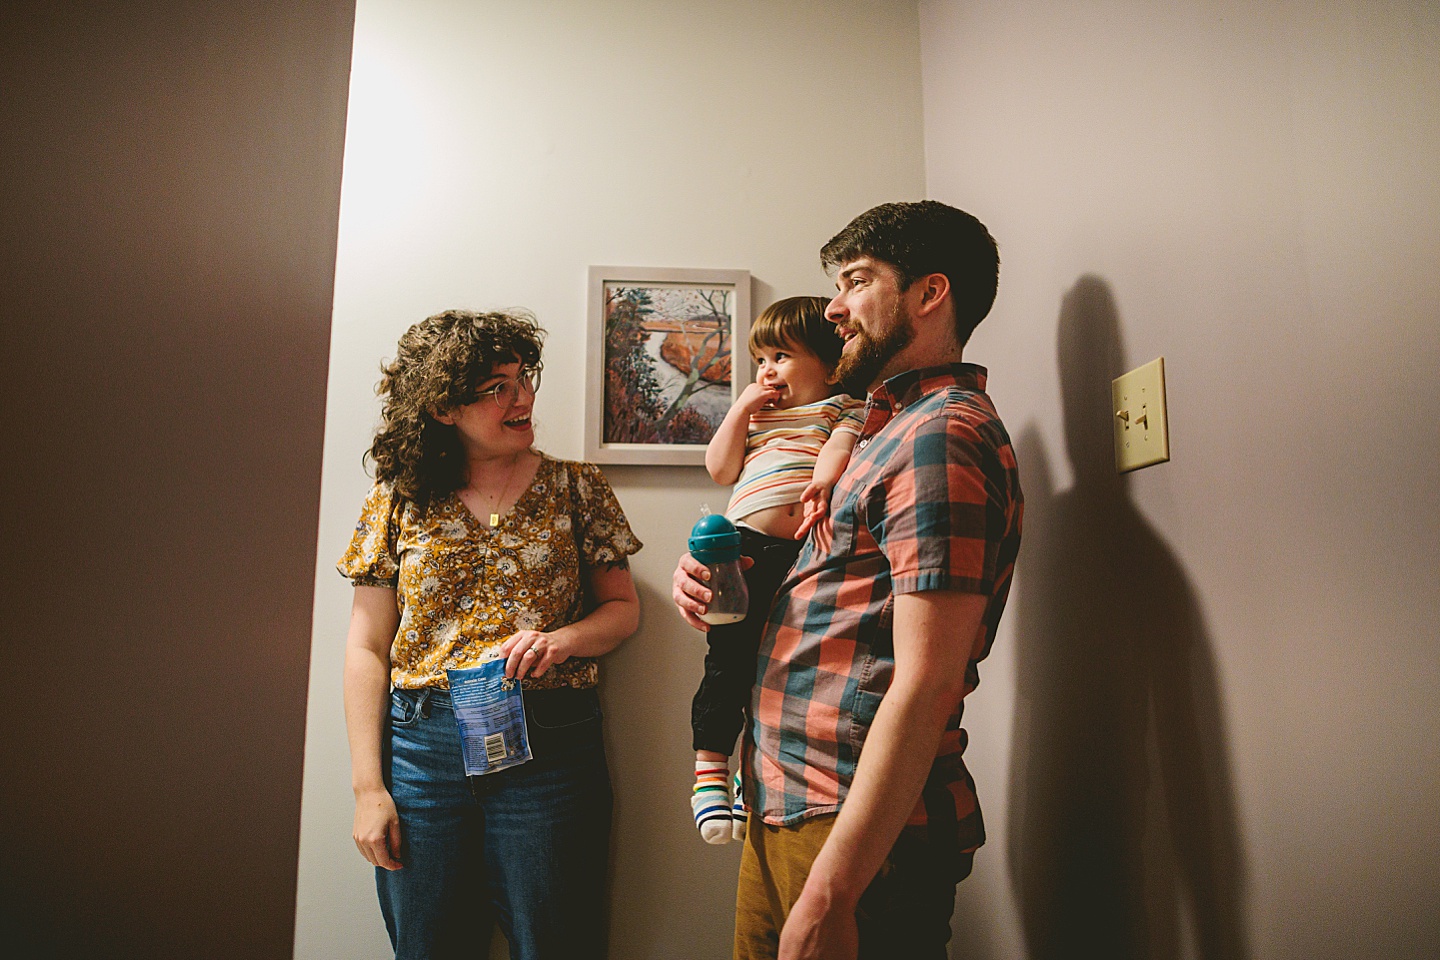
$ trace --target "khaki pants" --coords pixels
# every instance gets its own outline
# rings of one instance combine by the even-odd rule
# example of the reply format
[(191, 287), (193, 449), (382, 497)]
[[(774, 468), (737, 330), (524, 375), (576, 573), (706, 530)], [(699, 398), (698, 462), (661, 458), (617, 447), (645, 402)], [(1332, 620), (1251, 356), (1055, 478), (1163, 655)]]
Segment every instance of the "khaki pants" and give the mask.
[[(885, 960), (902, 957), (906, 960), (945, 960), (956, 885), (969, 871), (974, 855), (967, 853), (943, 860), (921, 839), (903, 834), (862, 897), (857, 910), (861, 960)], [(777, 955), (780, 930), (803, 889), (809, 870), (834, 826), (835, 814), (805, 820), (793, 826), (773, 826), (751, 816), (741, 862), (737, 895), (734, 957), (738, 960), (773, 960)]]

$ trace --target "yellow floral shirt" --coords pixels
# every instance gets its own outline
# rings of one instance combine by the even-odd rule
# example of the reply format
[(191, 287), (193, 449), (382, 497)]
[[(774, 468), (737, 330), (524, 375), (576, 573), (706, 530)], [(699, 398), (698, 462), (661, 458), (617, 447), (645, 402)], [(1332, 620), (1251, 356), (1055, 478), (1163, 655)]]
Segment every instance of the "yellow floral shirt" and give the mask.
[[(391, 650), (392, 684), (398, 688), (448, 687), (446, 669), (475, 665), (518, 629), (552, 630), (582, 619), (584, 587), (590, 569), (621, 562), (641, 548), (602, 472), (592, 464), (558, 460), (543, 455), (531, 484), (493, 529), (481, 524), (454, 493), (434, 497), (426, 514), (382, 482), (374, 485), (367, 498), (350, 544), (336, 568), (356, 585), (395, 588), (401, 621)], [(523, 681), (524, 688), (593, 687), (599, 679), (596, 659), (575, 657), (552, 668), (543, 678)]]

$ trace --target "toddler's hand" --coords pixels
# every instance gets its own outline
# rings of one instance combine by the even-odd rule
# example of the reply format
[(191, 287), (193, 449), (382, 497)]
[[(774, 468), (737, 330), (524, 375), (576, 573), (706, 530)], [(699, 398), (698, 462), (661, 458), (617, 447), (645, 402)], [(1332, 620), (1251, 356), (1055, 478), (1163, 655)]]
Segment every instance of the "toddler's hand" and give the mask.
[(778, 391), (753, 382), (745, 387), (736, 403), (749, 414), (753, 414), (761, 410), (778, 399)]
[(828, 485), (813, 481), (802, 492), (801, 501), (803, 514), (801, 523), (795, 532), (795, 539), (803, 539), (814, 526), (827, 515), (830, 496), (832, 488)]

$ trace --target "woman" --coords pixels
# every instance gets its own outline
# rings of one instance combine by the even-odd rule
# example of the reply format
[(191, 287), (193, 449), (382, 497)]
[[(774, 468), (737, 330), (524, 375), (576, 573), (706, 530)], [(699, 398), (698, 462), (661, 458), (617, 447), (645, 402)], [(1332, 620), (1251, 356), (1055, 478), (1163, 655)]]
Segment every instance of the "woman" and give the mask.
[[(615, 648), (638, 625), (638, 601), (626, 558), (641, 548), (602, 474), (593, 465), (555, 460), (534, 450), (531, 412), (540, 380), (541, 332), (528, 316), (447, 311), (408, 329), (382, 379), (383, 421), (370, 451), (377, 476), (339, 570), (356, 585), (345, 663), (345, 705), (356, 803), (353, 839), (376, 871), (381, 906), (397, 958), (486, 957), (493, 922), (499, 920), (515, 959), (602, 956), (604, 951), (604, 907), (611, 799), (596, 692), (598, 657)], [(533, 760), (467, 781), (445, 670), (474, 664), (503, 655), (506, 675), (520, 678)]]

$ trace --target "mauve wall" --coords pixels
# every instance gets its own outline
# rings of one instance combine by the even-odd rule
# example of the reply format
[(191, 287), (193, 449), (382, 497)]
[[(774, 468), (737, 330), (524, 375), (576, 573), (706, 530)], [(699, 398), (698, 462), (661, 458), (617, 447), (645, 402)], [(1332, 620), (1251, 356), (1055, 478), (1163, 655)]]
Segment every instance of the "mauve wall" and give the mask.
[[(1440, 691), (1440, 168), (1440, 9), (1432, 2), (1231, 2), (927, 0), (920, 6), (928, 193), (971, 208), (994, 228), (1004, 260), (999, 301), (969, 353), (992, 368), (992, 391), (1016, 438), (1028, 501), (1027, 528), (1005, 631), (966, 719), (993, 842), (960, 894), (956, 958), (1430, 958), (1440, 955), (1440, 749), (1435, 720)], [(1167, 357), (1173, 460), (1119, 481), (1111, 468), (1109, 378), (1160, 355)]]
[(0, 180), (0, 307), (3, 311), (5, 460), (4, 653), (9, 689), (3, 698), (5, 865), (0, 871), (0, 952), (16, 957), (288, 957), (291, 952), (305, 704), (326, 370), (353, 5), (342, 0), (230, 3), (167, 0), (140, 4), (6, 4), (0, 19)]

